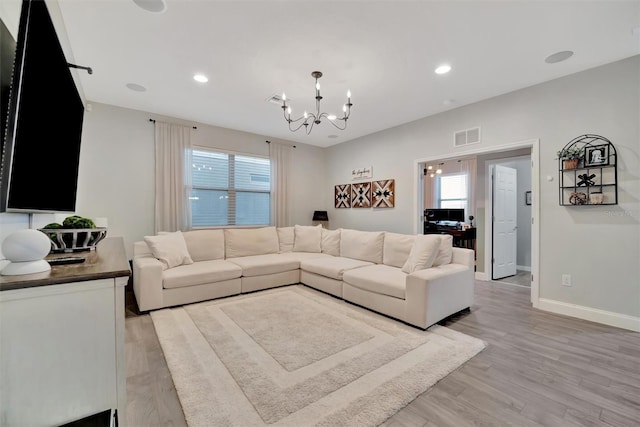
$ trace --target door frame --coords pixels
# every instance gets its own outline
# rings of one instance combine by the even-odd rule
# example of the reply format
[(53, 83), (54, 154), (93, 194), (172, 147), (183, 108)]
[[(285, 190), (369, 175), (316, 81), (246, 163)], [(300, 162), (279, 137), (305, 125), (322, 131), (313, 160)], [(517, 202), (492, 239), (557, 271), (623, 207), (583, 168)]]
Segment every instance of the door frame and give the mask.
[[(531, 246), (531, 272), (532, 276), (530, 301), (535, 309), (539, 306), (539, 269), (540, 227), (540, 167), (539, 138), (534, 138), (506, 144), (440, 154), (414, 160), (414, 179), (413, 216), (413, 234), (422, 234), (423, 198), (423, 171), (420, 165), (424, 163), (452, 160), (464, 157), (481, 155), (515, 150), (523, 148), (531, 148), (531, 155), (532, 167), (531, 171), (532, 187), (532, 211)], [(490, 215), (485, 215), (485, 265), (487, 261), (486, 253), (490, 253), (491, 248), (487, 249), (487, 231), (491, 228), (486, 224)], [(486, 264), (483, 273), (476, 273), (476, 279), (488, 281)]]

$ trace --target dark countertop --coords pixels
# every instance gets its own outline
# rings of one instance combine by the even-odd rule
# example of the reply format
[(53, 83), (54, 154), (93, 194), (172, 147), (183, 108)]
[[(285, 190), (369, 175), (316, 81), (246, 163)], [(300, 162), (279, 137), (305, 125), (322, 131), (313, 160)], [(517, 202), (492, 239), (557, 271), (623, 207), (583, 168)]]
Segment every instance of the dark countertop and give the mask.
[(97, 245), (96, 250), (71, 253), (63, 253), (49, 254), (44, 260), (63, 257), (87, 257), (83, 263), (60, 265), (52, 265), (50, 271), (40, 273), (10, 276), (0, 276), (0, 291), (52, 285), (74, 282), (130, 276), (131, 272), (124, 245), (123, 237), (107, 237)]

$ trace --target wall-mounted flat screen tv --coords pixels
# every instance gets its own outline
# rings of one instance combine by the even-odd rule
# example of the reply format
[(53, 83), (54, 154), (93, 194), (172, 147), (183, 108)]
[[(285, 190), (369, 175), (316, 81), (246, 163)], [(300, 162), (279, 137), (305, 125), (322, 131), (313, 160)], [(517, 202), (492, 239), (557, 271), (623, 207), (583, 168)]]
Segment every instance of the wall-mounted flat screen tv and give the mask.
[[(6, 132), (3, 136), (0, 169), (0, 212), (75, 212), (79, 162), (84, 106), (74, 81), (45, 2), (41, 0), (24, 0), (22, 5), (7, 113)], [(2, 62), (6, 58), (3, 52)]]

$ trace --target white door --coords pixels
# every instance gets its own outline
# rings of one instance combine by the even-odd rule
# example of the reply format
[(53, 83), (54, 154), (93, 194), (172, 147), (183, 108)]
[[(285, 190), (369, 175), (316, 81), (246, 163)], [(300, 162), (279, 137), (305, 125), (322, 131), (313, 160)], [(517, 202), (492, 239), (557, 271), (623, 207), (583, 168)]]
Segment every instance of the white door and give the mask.
[(515, 169), (495, 164), (493, 178), (493, 248), (492, 279), (498, 279), (516, 274), (517, 227), (517, 173)]

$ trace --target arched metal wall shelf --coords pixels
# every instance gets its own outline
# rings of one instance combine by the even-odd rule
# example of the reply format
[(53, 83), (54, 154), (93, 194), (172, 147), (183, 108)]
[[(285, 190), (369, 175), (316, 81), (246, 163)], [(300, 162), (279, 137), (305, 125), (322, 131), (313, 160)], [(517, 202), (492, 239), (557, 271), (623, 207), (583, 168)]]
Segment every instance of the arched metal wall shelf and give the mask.
[(618, 205), (617, 170), (617, 152), (611, 141), (600, 135), (587, 134), (576, 137), (563, 147), (562, 152), (578, 149), (582, 152), (582, 156), (574, 166), (559, 156), (558, 162), (559, 174), (559, 205), (564, 206), (609, 205)]

